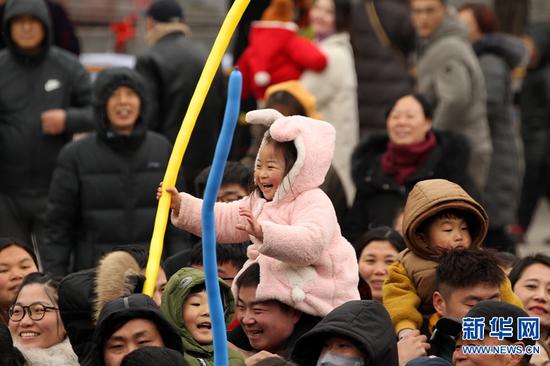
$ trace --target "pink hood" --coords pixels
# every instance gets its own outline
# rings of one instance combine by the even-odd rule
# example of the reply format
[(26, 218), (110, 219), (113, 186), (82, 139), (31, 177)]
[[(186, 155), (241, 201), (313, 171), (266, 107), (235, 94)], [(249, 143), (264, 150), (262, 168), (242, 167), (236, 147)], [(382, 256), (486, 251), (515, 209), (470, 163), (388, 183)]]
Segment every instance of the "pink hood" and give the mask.
[[(302, 116), (292, 116), (286, 117), (274, 109), (264, 109), (248, 112), (246, 116), (246, 121), (251, 124), (262, 124), (270, 127), (269, 132), (274, 140), (281, 142), (294, 141), (297, 151), (297, 158), (295, 164), (283, 180), (277, 191), (273, 200), (275, 202), (292, 200), (300, 194), (308, 190), (319, 187), (323, 182), (330, 167), (335, 147), (335, 128), (329, 123)], [(265, 137), (260, 148), (265, 144)]]
[[(277, 141), (294, 141), (298, 153), (296, 162), (279, 187), (273, 200), (269, 201), (257, 196), (247, 196), (241, 200), (228, 203), (215, 203), (216, 240), (220, 243), (235, 243), (250, 239), (253, 244), (248, 249), (248, 259), (237, 278), (253, 263), (257, 262), (260, 267), (260, 282), (256, 290), (256, 300), (278, 300), (308, 314), (323, 317), (336, 307), (348, 301), (359, 299), (358, 285), (358, 267), (354, 249), (348, 241), (342, 236), (333, 206), (327, 195), (318, 187), (323, 181), (330, 164), (334, 149), (335, 129), (328, 123), (300, 116), (284, 117), (276, 111), (268, 109), (250, 112), (246, 116), (248, 122), (270, 126), (270, 135)], [(181, 203), (178, 217), (172, 214), (172, 222), (177, 226), (197, 235), (202, 235), (201, 210), (203, 201), (185, 193), (180, 193)], [(249, 208), (262, 226), (263, 241), (242, 231), (235, 227), (246, 222), (239, 214), (239, 208)], [(238, 295), (235, 281), (232, 290)]]

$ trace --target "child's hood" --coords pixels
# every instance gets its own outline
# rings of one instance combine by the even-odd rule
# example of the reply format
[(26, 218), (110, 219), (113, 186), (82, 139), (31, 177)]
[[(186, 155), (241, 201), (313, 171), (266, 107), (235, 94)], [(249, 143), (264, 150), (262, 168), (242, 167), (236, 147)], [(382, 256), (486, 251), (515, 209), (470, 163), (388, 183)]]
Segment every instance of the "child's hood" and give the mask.
[(488, 217), (483, 207), (464, 191), (459, 185), (443, 179), (431, 179), (418, 182), (408, 195), (404, 210), (403, 225), (404, 238), (408, 248), (417, 255), (425, 259), (433, 259), (439, 255), (432, 248), (428, 247), (417, 239), (416, 232), (420, 224), (428, 218), (441, 211), (447, 209), (458, 209), (468, 211), (474, 220), (474, 227), (469, 228), (472, 238), (472, 243), (470, 248), (478, 248), (485, 238), (488, 228)]
[[(186, 351), (191, 350), (200, 353), (209, 353), (213, 352), (212, 345), (199, 345), (191, 336), (190, 332), (188, 332), (184, 325), (182, 312), (184, 303), (192, 288), (196, 286), (205, 284), (205, 275), (203, 271), (189, 267), (178, 270), (175, 274), (171, 276), (166, 285), (165, 290), (162, 296), (161, 311), (168, 320), (175, 328), (182, 339)], [(223, 280), (218, 279), (222, 295), (225, 320), (227, 325), (232, 324), (234, 313), (234, 299), (229, 286)]]
[[(270, 127), (269, 132), (273, 139), (280, 142), (293, 141), (297, 151), (297, 159), (293, 166), (281, 183), (273, 199), (274, 203), (287, 198), (292, 199), (305, 191), (319, 187), (323, 183), (333, 157), (335, 146), (335, 130), (333, 126), (326, 122), (302, 116), (285, 116), (273, 109), (264, 109), (248, 112), (246, 116), (246, 122), (253, 124), (262, 124)], [(260, 148), (265, 144), (265, 136)]]

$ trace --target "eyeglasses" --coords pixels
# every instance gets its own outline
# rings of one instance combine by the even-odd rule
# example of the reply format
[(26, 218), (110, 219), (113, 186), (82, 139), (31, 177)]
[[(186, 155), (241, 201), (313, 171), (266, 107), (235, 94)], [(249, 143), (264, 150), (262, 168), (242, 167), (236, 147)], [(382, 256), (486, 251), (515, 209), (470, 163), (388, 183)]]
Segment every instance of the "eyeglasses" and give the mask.
[(17, 305), (12, 305), (9, 310), (8, 313), (10, 320), (17, 322), (21, 321), (24, 317), (27, 312), (29, 317), (29, 318), (35, 321), (42, 320), (47, 312), (53, 310), (58, 310), (58, 308), (53, 307), (44, 305), (38, 301), (27, 306)]

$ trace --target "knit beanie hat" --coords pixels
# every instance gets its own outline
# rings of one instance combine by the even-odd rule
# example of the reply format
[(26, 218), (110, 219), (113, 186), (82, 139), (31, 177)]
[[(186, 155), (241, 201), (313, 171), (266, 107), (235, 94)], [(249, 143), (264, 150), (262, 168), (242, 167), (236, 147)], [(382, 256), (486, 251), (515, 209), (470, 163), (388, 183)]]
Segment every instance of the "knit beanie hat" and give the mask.
[(286, 92), (292, 95), (303, 107), (306, 113), (306, 116), (315, 119), (321, 119), (321, 117), (316, 110), (316, 99), (310, 92), (305, 89), (301, 83), (297, 80), (291, 80), (272, 85), (266, 89), (265, 98), (266, 102), (270, 96), (278, 92)]
[(184, 18), (183, 10), (177, 1), (173, 0), (157, 0), (151, 5), (147, 11), (147, 16), (151, 16), (154, 20), (158, 22), (162, 22), (166, 23), (176, 21), (182, 21)]
[(292, 22), (294, 19), (294, 0), (271, 0), (270, 4), (262, 14), (261, 20), (266, 21), (273, 21)]

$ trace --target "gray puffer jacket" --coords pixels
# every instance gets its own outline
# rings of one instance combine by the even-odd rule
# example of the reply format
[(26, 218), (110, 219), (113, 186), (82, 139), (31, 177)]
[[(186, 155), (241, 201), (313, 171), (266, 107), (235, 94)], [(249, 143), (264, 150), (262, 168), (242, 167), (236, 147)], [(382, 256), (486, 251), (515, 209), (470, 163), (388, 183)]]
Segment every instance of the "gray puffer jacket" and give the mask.
[(473, 45), (481, 66), (485, 79), (487, 90), (487, 113), (490, 129), (493, 151), (486, 188), (483, 197), (484, 206), (489, 214), (490, 224), (492, 228), (502, 227), (516, 222), (516, 212), (518, 204), (523, 174), (521, 164), (521, 155), (519, 130), (513, 118), (511, 80), (511, 70), (519, 66), (527, 51), (519, 39), (503, 34), (491, 34), (483, 37)]
[(488, 173), (492, 148), (489, 127), (487, 120), (486, 104), (487, 98), (483, 74), (476, 56), (467, 38), (467, 31), (454, 19), (448, 16), (439, 28), (430, 37), (419, 39), (417, 67), (418, 85), (419, 92), (425, 95), (434, 106), (435, 110), (432, 127), (444, 130), (453, 130), (464, 134), (470, 140), (472, 158), (470, 162), (469, 171), (478, 189), (483, 192)]

